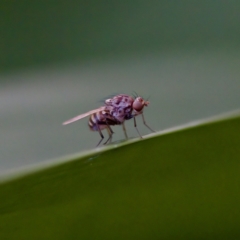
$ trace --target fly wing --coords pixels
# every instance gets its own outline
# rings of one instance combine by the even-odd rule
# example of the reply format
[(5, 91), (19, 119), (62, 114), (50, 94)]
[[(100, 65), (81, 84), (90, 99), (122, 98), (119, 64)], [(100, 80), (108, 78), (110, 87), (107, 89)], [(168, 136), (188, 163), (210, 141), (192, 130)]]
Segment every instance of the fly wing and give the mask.
[(101, 107), (90, 111), (77, 116), (64, 122), (63, 125), (66, 125), (74, 122), (86, 117), (95, 113), (101, 111), (105, 109), (105, 107)]

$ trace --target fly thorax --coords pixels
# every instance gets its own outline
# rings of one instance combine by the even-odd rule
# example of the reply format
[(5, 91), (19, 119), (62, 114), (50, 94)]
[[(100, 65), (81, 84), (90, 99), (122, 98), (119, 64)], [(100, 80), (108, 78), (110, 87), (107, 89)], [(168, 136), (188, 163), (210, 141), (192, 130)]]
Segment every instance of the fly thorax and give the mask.
[(120, 107), (116, 108), (114, 108), (113, 112), (112, 110), (112, 114), (116, 120), (122, 123), (124, 121), (126, 113), (125, 115), (125, 113), (124, 109)]

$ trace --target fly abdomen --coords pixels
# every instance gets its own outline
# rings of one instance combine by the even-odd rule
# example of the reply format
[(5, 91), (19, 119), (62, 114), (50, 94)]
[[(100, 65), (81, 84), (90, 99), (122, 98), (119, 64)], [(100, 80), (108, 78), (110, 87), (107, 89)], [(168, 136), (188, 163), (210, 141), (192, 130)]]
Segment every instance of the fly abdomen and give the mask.
[(95, 113), (90, 116), (88, 124), (90, 129), (90, 130), (95, 131), (99, 131), (99, 129), (101, 130), (106, 128), (106, 126), (105, 119), (101, 113), (101, 111), (96, 113)]
[(117, 125), (121, 124), (121, 122), (120, 122), (112, 116), (110, 115), (108, 111), (102, 110), (104, 111), (100, 111), (91, 115), (89, 119), (88, 123), (90, 130), (95, 131), (103, 130), (104, 129), (108, 127), (108, 126)]

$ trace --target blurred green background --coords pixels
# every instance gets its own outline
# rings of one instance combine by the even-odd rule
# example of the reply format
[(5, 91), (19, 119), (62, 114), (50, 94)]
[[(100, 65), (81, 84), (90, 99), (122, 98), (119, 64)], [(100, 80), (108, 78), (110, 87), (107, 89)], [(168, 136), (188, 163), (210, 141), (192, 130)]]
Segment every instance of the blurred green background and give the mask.
[[(194, 1), (108, 1), (26, 1), (0, 1), (0, 105), (1, 117), (0, 172), (91, 148), (95, 146), (99, 139), (98, 134), (89, 132), (86, 119), (69, 126), (61, 126), (62, 122), (76, 115), (98, 107), (102, 104), (101, 100), (112, 94), (137, 92), (145, 97), (150, 97), (151, 103), (145, 112), (146, 120), (152, 128), (159, 130), (209, 116), (239, 108), (240, 104), (239, 88), (240, 62), (239, 58), (240, 50), (240, 1)], [(121, 128), (115, 127), (114, 140), (120, 140), (124, 138)], [(130, 136), (137, 137), (132, 121), (128, 121), (127, 128)], [(139, 120), (139, 128), (142, 134), (148, 133)]]
[(90, 59), (94, 57), (113, 56), (124, 53), (155, 52), (180, 50), (178, 48), (189, 49), (210, 46), (214, 49), (223, 47), (228, 49), (234, 45), (239, 48), (240, 29), (239, 25), (240, 17), (239, 13), (240, 5), (237, 1), (221, 1), (217, 0), (209, 1), (192, 1), (187, 0), (177, 1), (147, 1), (135, 0), (131, 1), (69, 1), (1, 1), (1, 64), (2, 70), (48, 64), (54, 62), (61, 62)]

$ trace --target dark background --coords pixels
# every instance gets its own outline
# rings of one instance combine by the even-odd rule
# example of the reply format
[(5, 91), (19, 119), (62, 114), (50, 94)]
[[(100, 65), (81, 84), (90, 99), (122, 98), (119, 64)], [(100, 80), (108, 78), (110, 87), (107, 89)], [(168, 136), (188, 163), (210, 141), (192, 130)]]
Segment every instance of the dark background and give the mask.
[[(160, 130), (210, 116), (239, 108), (240, 104), (239, 90), (240, 86), (239, 76), (240, 32), (240, 1), (226, 1), (134, 1), (33, 1), (0, 1), (0, 105), (1, 117), (0, 172), (4, 171), (91, 148), (95, 146), (99, 139), (98, 134), (88, 131), (87, 118), (69, 126), (61, 126), (62, 122), (76, 115), (101, 106), (104, 99), (110, 95), (117, 93), (131, 94), (134, 90), (146, 98), (150, 96), (151, 103), (145, 112), (146, 120), (153, 129)], [(137, 137), (132, 121), (128, 121), (127, 127), (130, 137)], [(115, 127), (114, 140), (120, 140), (124, 138), (120, 127)], [(138, 119), (139, 127), (142, 134), (148, 133)]]

